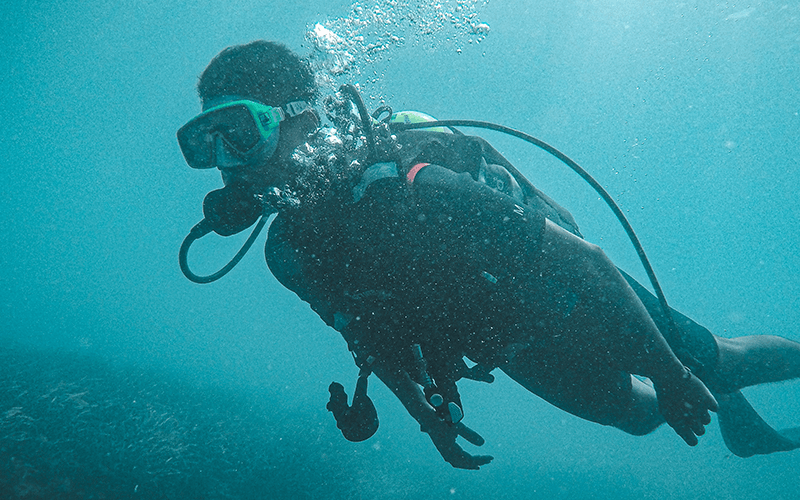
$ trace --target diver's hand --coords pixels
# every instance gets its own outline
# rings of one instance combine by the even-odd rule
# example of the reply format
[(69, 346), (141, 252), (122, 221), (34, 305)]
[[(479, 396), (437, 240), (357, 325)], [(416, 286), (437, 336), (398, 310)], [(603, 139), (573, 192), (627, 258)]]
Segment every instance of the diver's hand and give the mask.
[(466, 452), (456, 442), (456, 437), (461, 436), (473, 444), (480, 446), (485, 442), (482, 437), (461, 423), (452, 425), (436, 417), (428, 422), (427, 427), (422, 427), (422, 431), (428, 433), (433, 443), (445, 461), (455, 468), (477, 470), (483, 465), (488, 464), (493, 460), (493, 456), (474, 456)]
[(697, 438), (705, 433), (705, 426), (711, 422), (710, 410), (716, 412), (718, 408), (718, 404), (703, 382), (687, 370), (684, 376), (655, 385), (658, 401), (659, 409), (666, 421), (688, 445), (695, 446), (698, 442)]
[(494, 457), (488, 456), (473, 456), (463, 450), (456, 442), (456, 438), (460, 436), (479, 447), (485, 442), (482, 437), (461, 423), (453, 424), (446, 422), (438, 416), (435, 410), (429, 403), (419, 385), (411, 379), (406, 371), (377, 362), (372, 365), (373, 371), (395, 394), (410, 414), (419, 424), (422, 431), (428, 433), (433, 443), (445, 461), (457, 468), (476, 470), (492, 461)]

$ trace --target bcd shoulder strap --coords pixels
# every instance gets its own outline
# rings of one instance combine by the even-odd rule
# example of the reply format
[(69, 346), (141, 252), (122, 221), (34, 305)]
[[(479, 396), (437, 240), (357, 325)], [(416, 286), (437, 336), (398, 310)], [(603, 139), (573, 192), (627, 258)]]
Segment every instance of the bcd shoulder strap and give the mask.
[(401, 147), (399, 151), (400, 165), (400, 175), (404, 177), (412, 166), (421, 163), (427, 163), (439, 165), (459, 173), (468, 172), (477, 182), (484, 151), (481, 141), (478, 137), (426, 131), (407, 131), (397, 133), (398, 143)]
[[(439, 165), (459, 173), (468, 172), (476, 181), (480, 181), (480, 170), (483, 162), (500, 166), (509, 170), (514, 170), (513, 165), (482, 137), (417, 130), (397, 133), (397, 140), (401, 147), (399, 153), (400, 160), (399, 173), (403, 178), (413, 166), (422, 163), (429, 163)], [(582, 237), (577, 223), (571, 213), (535, 187), (529, 190), (523, 187), (526, 204), (541, 212), (553, 222), (576, 235)]]

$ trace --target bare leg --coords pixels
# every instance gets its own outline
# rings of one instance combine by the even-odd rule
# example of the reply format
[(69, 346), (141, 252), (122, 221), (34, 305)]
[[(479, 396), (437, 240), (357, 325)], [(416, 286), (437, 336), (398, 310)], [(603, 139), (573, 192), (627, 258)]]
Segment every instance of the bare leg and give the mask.
[[(599, 248), (548, 222), (543, 236), (541, 273), (528, 283), (535, 288), (525, 295), (534, 296), (533, 315), (537, 320), (538, 332), (532, 340), (532, 354), (544, 356), (545, 368), (529, 363), (529, 370), (518, 360), (508, 367), (509, 375), (550, 402), (579, 416), (626, 430), (636, 428), (631, 422), (639, 418), (645, 418), (644, 429), (657, 427), (659, 420), (653, 418), (652, 394), (638, 386), (633, 390), (629, 375), (633, 373), (651, 378), (656, 388), (658, 410), (682, 438), (693, 446), (710, 421), (709, 410), (716, 410), (716, 403), (702, 382), (687, 373), (662, 336), (638, 298), (613, 264)], [(625, 374), (627, 385), (619, 383), (618, 374)], [(631, 417), (634, 409), (640, 414)]]
[(569, 356), (562, 356), (556, 353), (545, 353), (538, 349), (525, 349), (500, 367), (507, 375), (531, 392), (557, 407), (574, 415), (604, 425), (614, 426), (632, 435), (646, 435), (665, 422), (659, 411), (656, 394), (652, 387), (626, 373), (601, 369)]
[(641, 300), (660, 329), (671, 336), (667, 339), (684, 350), (679, 353), (688, 356), (684, 361), (693, 365), (699, 375), (713, 392), (719, 403), (718, 420), (721, 432), (727, 446), (736, 456), (747, 457), (757, 454), (766, 454), (800, 448), (800, 428), (779, 430), (774, 429), (759, 416), (739, 390), (745, 387), (771, 382), (800, 378), (800, 343), (773, 336), (752, 336), (729, 339), (714, 336), (709, 331), (678, 311), (672, 310), (671, 314), (679, 331), (672, 331), (657, 299), (634, 279), (622, 273)]
[(737, 390), (749, 386), (792, 379), (800, 377), (800, 344), (780, 337), (764, 335), (757, 335), (730, 339), (715, 337), (719, 348), (719, 362), (715, 372), (718, 377), (733, 389)]
[(731, 339), (715, 337), (719, 350), (718, 362), (712, 376), (720, 380), (716, 393), (719, 400), (719, 426), (727, 447), (735, 454), (741, 457), (793, 450), (800, 447), (800, 428), (775, 430), (761, 418), (739, 390), (748, 386), (791, 379), (800, 377), (800, 344), (776, 336), (751, 336)]
[(702, 378), (716, 394), (731, 393), (748, 386), (791, 379), (800, 377), (800, 344), (780, 337), (764, 335), (757, 335), (730, 339), (718, 337), (688, 317), (673, 309), (671, 314), (680, 332), (672, 332), (668, 321), (656, 297), (631, 277), (622, 273), (645, 306), (658, 327), (665, 335), (672, 334), (667, 339), (671, 346), (682, 346), (685, 353), (694, 358), (684, 362), (700, 365), (695, 367)]

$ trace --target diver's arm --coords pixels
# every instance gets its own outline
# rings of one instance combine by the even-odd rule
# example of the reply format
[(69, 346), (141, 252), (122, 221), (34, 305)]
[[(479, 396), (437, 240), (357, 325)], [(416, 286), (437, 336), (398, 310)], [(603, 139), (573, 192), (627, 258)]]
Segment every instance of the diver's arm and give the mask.
[(445, 248), (449, 254), (465, 256), (463, 263), (484, 271), (501, 282), (519, 281), (519, 277), (530, 273), (535, 266), (545, 223), (543, 215), (511, 197), (475, 180), (467, 173), (459, 174), (438, 165), (430, 164), (418, 170), (412, 182), (418, 209), (421, 214), (419, 226), (422, 235), (435, 248)]
[(401, 369), (377, 361), (372, 367), (373, 373), (391, 390), (404, 406), (408, 412), (420, 425), (422, 431), (428, 433), (433, 443), (443, 458), (455, 468), (468, 469), (479, 469), (481, 465), (486, 465), (494, 458), (490, 456), (473, 456), (462, 449), (456, 442), (456, 438), (460, 435), (474, 444), (482, 444), (482, 438), (462, 424), (452, 425), (439, 418), (434, 409), (427, 402), (419, 386), (413, 382), (407, 373)]

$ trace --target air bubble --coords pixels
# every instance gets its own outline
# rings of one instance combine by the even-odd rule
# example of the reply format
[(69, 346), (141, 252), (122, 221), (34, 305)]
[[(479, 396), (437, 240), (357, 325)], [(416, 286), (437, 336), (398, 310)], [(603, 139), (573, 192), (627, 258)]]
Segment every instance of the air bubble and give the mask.
[[(394, 0), (373, 0), (354, 3), (348, 16), (315, 23), (306, 36), (316, 49), (311, 59), (318, 76), (320, 86), (335, 91), (343, 83), (348, 83), (354, 76), (373, 69), (376, 65), (389, 63), (393, 51), (407, 43), (413, 46), (424, 46), (434, 51), (449, 47), (457, 53), (462, 54), (462, 46), (482, 41), (490, 32), (489, 24), (479, 21), (479, 12), (489, 0), (444, 0), (434, 3), (423, 0), (412, 0), (405, 2)], [(381, 81), (369, 83), (380, 93)]]

